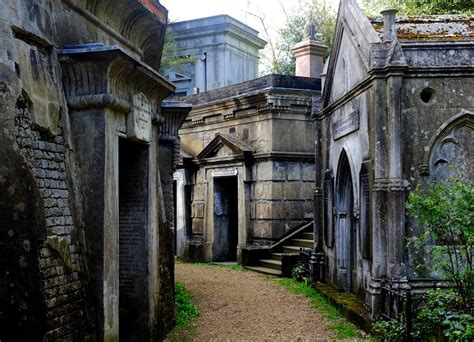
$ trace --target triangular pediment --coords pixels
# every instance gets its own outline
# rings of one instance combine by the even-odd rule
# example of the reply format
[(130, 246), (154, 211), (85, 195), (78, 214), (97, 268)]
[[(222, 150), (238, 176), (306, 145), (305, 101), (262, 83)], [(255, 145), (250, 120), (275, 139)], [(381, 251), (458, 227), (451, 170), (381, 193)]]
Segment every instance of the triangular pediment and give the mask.
[(362, 81), (368, 76), (368, 72), (370, 68), (370, 62), (371, 44), (381, 42), (380, 38), (367, 17), (363, 12), (355, 0), (342, 0), (340, 4), (336, 26), (336, 33), (332, 52), (329, 61), (324, 92), (323, 95), (325, 107), (345, 94), (349, 90)]
[(221, 158), (244, 157), (252, 154), (252, 150), (249, 146), (242, 142), (228, 135), (223, 134), (219, 134), (198, 154), (197, 158), (199, 160), (211, 158)]

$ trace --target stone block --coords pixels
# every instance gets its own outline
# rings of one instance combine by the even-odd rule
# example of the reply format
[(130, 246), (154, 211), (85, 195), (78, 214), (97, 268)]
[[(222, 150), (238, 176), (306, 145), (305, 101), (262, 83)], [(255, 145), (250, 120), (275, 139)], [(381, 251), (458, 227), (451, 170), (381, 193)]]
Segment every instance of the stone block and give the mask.
[(273, 175), (272, 179), (275, 180), (286, 180), (286, 170), (287, 166), (286, 163), (282, 162), (274, 162), (273, 165)]
[(303, 204), (303, 218), (306, 219), (313, 219), (314, 217), (314, 211), (313, 202), (311, 201), (305, 201)]
[(195, 234), (202, 234), (203, 232), (203, 220), (204, 219), (194, 218), (192, 222), (192, 233)]
[(288, 213), (288, 218), (291, 219), (299, 219), (303, 218), (304, 213), (303, 208), (303, 203), (300, 201), (289, 201), (285, 203), (287, 203)]
[(306, 182), (301, 185), (301, 199), (308, 200), (313, 200), (315, 186), (314, 183), (313, 183)]
[(296, 200), (301, 199), (302, 182), (290, 182), (284, 184), (284, 199), (287, 200)]
[(316, 174), (315, 171), (315, 164), (303, 164), (302, 167), (302, 180), (307, 181), (315, 181)]
[(288, 163), (287, 165), (288, 169), (287, 172), (287, 177), (288, 181), (296, 181), (301, 180), (301, 165), (298, 163)]
[(272, 238), (273, 233), (272, 228), (272, 222), (270, 221), (257, 221), (253, 223), (253, 234), (254, 238)]
[(204, 184), (196, 184), (194, 187), (193, 196), (192, 200), (195, 201), (200, 201), (198, 200), (204, 201), (205, 199), (205, 189), (206, 189)]
[(286, 218), (287, 213), (286, 211), (286, 207), (284, 202), (265, 202), (261, 203), (256, 203), (256, 219), (282, 219)]
[(272, 170), (273, 166), (271, 161), (266, 161), (258, 163), (257, 170), (257, 180), (259, 181), (272, 180), (272, 176), (273, 172)]
[(192, 217), (195, 218), (204, 218), (204, 203), (193, 203), (192, 208)]
[(254, 187), (254, 198), (257, 200), (266, 200), (279, 199), (283, 199), (283, 183), (269, 182), (257, 182)]
[(205, 181), (205, 169), (201, 169), (197, 171), (196, 176), (196, 181), (195, 183), (197, 184), (206, 182)]
[(250, 217), (251, 219), (255, 219), (256, 217), (256, 205), (255, 203), (251, 203), (250, 206)]
[(279, 221), (273, 222), (272, 227), (272, 234), (273, 234), (272, 238), (277, 239), (281, 238), (289, 229), (287, 222), (286, 221)]

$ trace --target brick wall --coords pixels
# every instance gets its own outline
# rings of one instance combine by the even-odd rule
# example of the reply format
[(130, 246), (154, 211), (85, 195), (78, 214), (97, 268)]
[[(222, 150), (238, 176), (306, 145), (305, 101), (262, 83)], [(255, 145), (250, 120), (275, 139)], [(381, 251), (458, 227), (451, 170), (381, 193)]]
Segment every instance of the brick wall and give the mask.
[(46, 314), (47, 334), (49, 340), (85, 339), (92, 337), (94, 326), (93, 313), (87, 299), (87, 274), (84, 269), (78, 242), (75, 237), (76, 231), (71, 210), (70, 193), (67, 178), (65, 160), (65, 145), (61, 127), (58, 134), (53, 139), (32, 128), (31, 110), (28, 102), (21, 97), (17, 104), (15, 124), (17, 129), (16, 138), (20, 151), (26, 160), (27, 165), (31, 168), (44, 208), (44, 223), (46, 230), (45, 239), (40, 243), (38, 255), (41, 281), (41, 287)]

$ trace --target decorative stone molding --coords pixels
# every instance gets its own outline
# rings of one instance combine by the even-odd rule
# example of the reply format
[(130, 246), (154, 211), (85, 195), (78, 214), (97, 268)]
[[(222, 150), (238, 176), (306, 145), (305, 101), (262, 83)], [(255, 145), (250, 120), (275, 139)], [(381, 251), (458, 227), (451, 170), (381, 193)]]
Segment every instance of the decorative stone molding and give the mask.
[[(474, 130), (474, 112), (463, 110), (461, 112), (451, 118), (441, 125), (435, 133), (434, 133), (425, 149), (422, 166), (420, 166), (419, 172), (421, 176), (430, 176), (432, 172), (432, 168), (441, 161), (448, 162), (447, 160), (440, 155), (434, 155), (437, 153), (436, 149), (443, 144), (450, 143), (455, 144), (459, 144), (457, 137), (457, 131), (463, 127), (467, 127)], [(448, 157), (454, 157), (453, 155)]]
[(94, 24), (110, 34), (116, 39), (133, 51), (142, 55), (144, 62), (156, 70), (160, 67), (161, 56), (167, 22), (167, 11), (158, 1), (146, 0), (137, 1), (131, 0), (124, 0), (120, 1), (110, 0), (63, 0), (63, 2), (75, 11), (89, 19)]
[(123, 111), (128, 108), (132, 108), (131, 104), (132, 100), (128, 94), (143, 93), (150, 101), (151, 111), (156, 112), (158, 103), (174, 91), (174, 86), (165, 79), (149, 66), (129, 55), (117, 46), (104, 46), (100, 44), (84, 44), (80, 45), (67, 46), (58, 52), (63, 71), (63, 82), (68, 105), (75, 109), (79, 107), (83, 109), (100, 105), (113, 106)]
[(68, 100), (68, 108), (75, 110), (80, 110), (90, 108), (100, 108), (105, 107), (110, 108), (118, 112), (127, 113), (131, 111), (131, 106), (129, 102), (110, 94), (98, 94), (94, 95), (89, 95), (79, 96), (73, 97)]
[(374, 181), (373, 187), (373, 191), (389, 191), (393, 192), (398, 191), (405, 191), (409, 185), (409, 184), (406, 180), (395, 178), (375, 178)]

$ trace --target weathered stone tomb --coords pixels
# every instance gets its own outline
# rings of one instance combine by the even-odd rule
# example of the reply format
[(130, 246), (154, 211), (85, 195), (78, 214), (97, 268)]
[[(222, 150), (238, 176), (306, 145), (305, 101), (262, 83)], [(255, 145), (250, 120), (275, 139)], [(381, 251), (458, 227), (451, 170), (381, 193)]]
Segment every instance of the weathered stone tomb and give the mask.
[[(166, 219), (160, 171), (169, 161), (159, 155), (162, 136), (172, 134), (175, 110), (169, 104), (166, 116), (161, 115), (161, 101), (175, 90), (158, 72), (168, 11), (156, 1), (61, 0), (7, 1), (0, 2), (0, 118), (1, 122), (0, 147), (0, 341), (45, 340), (132, 341), (158, 340), (173, 324), (174, 316), (172, 227)], [(159, 129), (164, 122), (168, 130), (164, 132)], [(164, 174), (163, 182), (172, 176)]]

